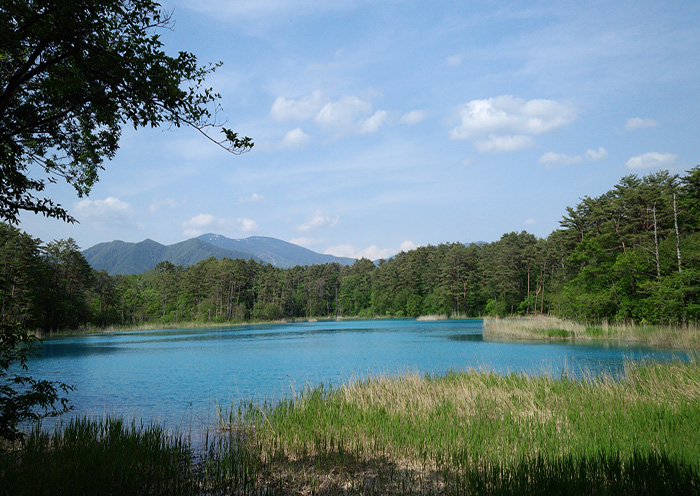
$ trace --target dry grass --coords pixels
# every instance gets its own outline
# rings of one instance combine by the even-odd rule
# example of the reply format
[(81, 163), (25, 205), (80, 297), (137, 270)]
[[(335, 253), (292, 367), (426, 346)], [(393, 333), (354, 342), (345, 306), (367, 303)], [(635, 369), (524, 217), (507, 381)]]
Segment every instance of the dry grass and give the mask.
[(550, 316), (538, 316), (505, 319), (489, 318), (484, 319), (484, 335), (488, 337), (530, 340), (599, 340), (642, 343), (647, 345), (668, 348), (696, 350), (700, 349), (700, 327), (696, 324), (670, 325), (655, 325), (605, 322), (595, 325), (587, 325)]
[(448, 316), (445, 314), (432, 314), (428, 315), (424, 315), (417, 317), (417, 321), (431, 321), (448, 320)]

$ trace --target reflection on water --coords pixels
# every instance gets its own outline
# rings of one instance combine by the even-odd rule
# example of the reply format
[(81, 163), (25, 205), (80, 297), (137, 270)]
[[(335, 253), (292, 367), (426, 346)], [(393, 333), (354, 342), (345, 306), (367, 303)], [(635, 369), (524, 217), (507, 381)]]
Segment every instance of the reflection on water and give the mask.
[(131, 332), (46, 340), (42, 346), (42, 358), (33, 360), (29, 369), (36, 377), (63, 381), (76, 387), (70, 396), (76, 410), (70, 415), (93, 415), (116, 414), (164, 423), (169, 427), (189, 432), (214, 425), (219, 405), (225, 409), (233, 402), (275, 400), (296, 394), (306, 386), (335, 385), (373, 375), (401, 374), (409, 371), (424, 374), (442, 374), (449, 370), (486, 369), (501, 373), (522, 372), (531, 374), (570, 375), (607, 373), (618, 374), (627, 360), (653, 359), (658, 360), (688, 359), (686, 354), (630, 345), (598, 344), (573, 344), (566, 342), (511, 342), (484, 340), (481, 320), (420, 322), (413, 320), (358, 320), (266, 325), (245, 325), (214, 329), (186, 329)]
[(448, 339), (455, 341), (483, 342), (484, 340), (483, 334), (458, 334), (447, 336)]

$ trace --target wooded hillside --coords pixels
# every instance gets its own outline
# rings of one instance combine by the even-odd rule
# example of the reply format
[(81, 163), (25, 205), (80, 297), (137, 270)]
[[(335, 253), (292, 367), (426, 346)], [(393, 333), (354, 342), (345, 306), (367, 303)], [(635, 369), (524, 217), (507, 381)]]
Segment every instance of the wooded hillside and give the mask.
[(681, 177), (664, 171), (642, 177), (626, 175), (614, 188), (597, 198), (584, 197), (576, 206), (568, 208), (558, 229), (542, 240), (526, 232), (504, 234), (497, 242), (478, 244), (449, 243), (418, 248), (377, 264), (363, 258), (349, 267), (334, 263), (281, 269), (255, 260), (210, 258), (186, 268), (162, 261), (154, 269), (138, 275), (112, 276), (91, 269), (73, 240), (54, 241), (46, 245), (8, 225), (0, 225), (0, 260), (3, 277), (13, 292), (13, 306), (1, 308), (4, 314), (11, 312), (31, 326), (50, 332), (88, 325), (265, 320), (313, 317), (413, 317), (430, 314), (467, 316), (548, 313), (583, 321), (687, 322), (700, 320), (700, 165)]

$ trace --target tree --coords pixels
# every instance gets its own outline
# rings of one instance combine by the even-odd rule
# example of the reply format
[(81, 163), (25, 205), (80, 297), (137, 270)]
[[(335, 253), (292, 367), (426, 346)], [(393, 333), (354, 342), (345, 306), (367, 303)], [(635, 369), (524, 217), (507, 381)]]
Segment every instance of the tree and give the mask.
[(86, 294), (93, 282), (93, 270), (81, 252), (75, 240), (70, 239), (53, 241), (46, 246), (44, 256), (46, 272), (44, 279), (46, 284), (45, 290), (46, 298), (43, 306), (46, 314), (43, 331), (57, 331), (67, 328), (74, 328), (88, 320), (89, 309)]
[(37, 302), (40, 284), (41, 257), (39, 247), (39, 241), (4, 223), (0, 223), (0, 438), (12, 440), (21, 436), (18, 426), (22, 421), (35, 420), (48, 415), (58, 415), (68, 410), (67, 399), (59, 397), (59, 391), (68, 392), (71, 388), (65, 384), (42, 380), (38, 380), (26, 375), (28, 361), (36, 352), (37, 338), (26, 331), (26, 325), (36, 325)]
[[(193, 53), (180, 52), (177, 57), (166, 56), (158, 31), (172, 26), (171, 17), (153, 0), (8, 0), (0, 5), (0, 192), (0, 218), (17, 224), (20, 211), (25, 210), (68, 221), (75, 221), (65, 209), (48, 198), (36, 197), (48, 183), (62, 178), (75, 189), (79, 197), (87, 195), (97, 179), (104, 160), (113, 158), (118, 148), (122, 125), (128, 124), (135, 128), (165, 124), (192, 126), (217, 144), (234, 153), (244, 152), (253, 146), (252, 139), (240, 136), (218, 123), (219, 95), (202, 86), (206, 75), (215, 70), (218, 65), (199, 66)], [(219, 126), (224, 137), (218, 141), (208, 133)]]
[[(158, 32), (172, 26), (171, 15), (153, 0), (5, 0), (0, 5), (0, 220), (18, 224), (21, 211), (28, 211), (70, 222), (76, 221), (61, 205), (41, 194), (47, 183), (63, 179), (74, 188), (79, 197), (87, 195), (98, 178), (104, 160), (113, 158), (118, 148), (122, 126), (155, 127), (163, 124), (192, 127), (220, 146), (235, 154), (249, 150), (254, 142), (224, 127), (218, 117), (220, 96), (211, 89), (203, 87), (205, 77), (217, 68), (218, 64), (199, 66), (193, 53), (181, 52), (175, 57), (166, 55)], [(13, 365), (25, 368), (35, 341), (27, 329), (27, 324), (15, 313), (3, 313), (0, 328), (0, 412), (2, 416), (1, 437), (17, 437), (17, 421), (65, 411), (66, 403), (57, 396), (61, 385), (7, 374)], [(15, 305), (11, 282), (2, 277), (0, 284), (4, 305)], [(222, 139), (212, 138), (210, 131), (221, 128)], [(72, 272), (65, 280), (73, 284)]]

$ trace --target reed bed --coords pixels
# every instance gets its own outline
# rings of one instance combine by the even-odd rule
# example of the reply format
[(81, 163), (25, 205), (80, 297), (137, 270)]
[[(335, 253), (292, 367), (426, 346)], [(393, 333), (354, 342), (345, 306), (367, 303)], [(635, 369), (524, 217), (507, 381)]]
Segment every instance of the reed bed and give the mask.
[(194, 489), (191, 476), (192, 458), (188, 445), (181, 438), (174, 436), (157, 426), (128, 425), (122, 419), (108, 418), (100, 421), (83, 418), (72, 419), (64, 428), (55, 431), (52, 435), (37, 428), (32, 431), (21, 448), (10, 449), (0, 454), (0, 494), (17, 496), (38, 494), (55, 495), (119, 494), (192, 494)]
[(376, 377), (335, 388), (321, 386), (306, 390), (293, 399), (273, 404), (244, 403), (227, 411), (218, 430), (198, 451), (179, 437), (156, 427), (130, 426), (119, 420), (75, 420), (50, 436), (36, 429), (21, 446), (0, 453), (0, 494), (286, 494), (439, 494), (456, 495), (509, 494), (699, 494), (700, 484), (700, 363), (692, 359), (689, 363), (627, 365), (622, 376), (558, 377), (530, 377), (520, 374), (501, 375), (484, 370), (453, 372), (440, 376), (409, 374), (398, 377)]
[(439, 377), (411, 375), (393, 378), (375, 378), (334, 389), (320, 387), (270, 408), (260, 407), (237, 410), (228, 419), (229, 427), (253, 425), (260, 459), (259, 475), (269, 487), (286, 488), (294, 494), (318, 493), (381, 494), (540, 494), (558, 488), (561, 494), (611, 494), (620, 492), (681, 494), (700, 491), (700, 365), (692, 364), (629, 366), (622, 380), (606, 376), (584, 379), (533, 377), (516, 374), (504, 376), (484, 371), (456, 372)]
[(484, 335), (493, 338), (500, 338), (534, 340), (557, 340), (561, 339), (580, 340), (600, 340), (624, 342), (637, 342), (659, 347), (695, 350), (700, 350), (700, 326), (696, 323), (672, 325), (658, 325), (604, 322), (597, 324), (585, 324), (549, 316), (538, 316), (534, 317), (508, 318), (505, 319), (491, 318), (484, 319)]

